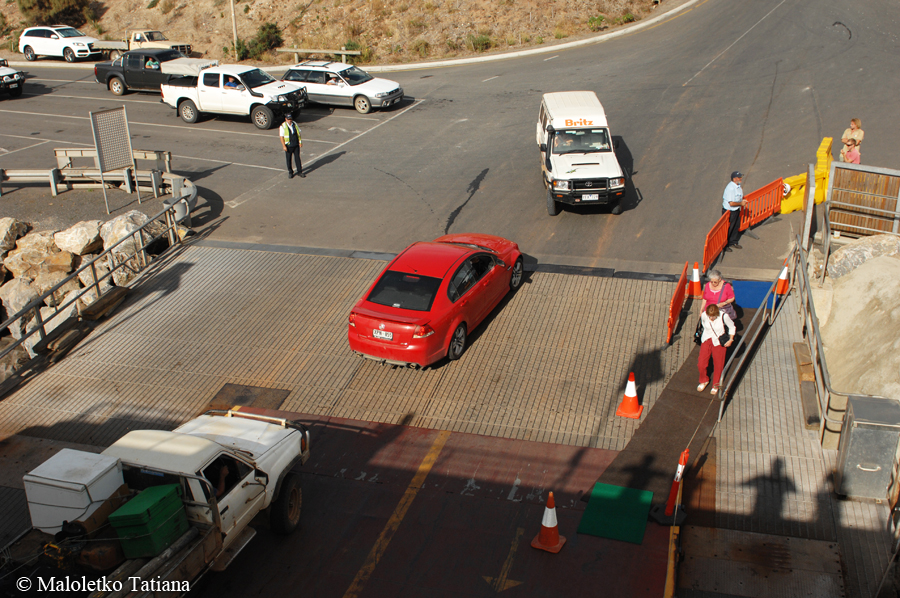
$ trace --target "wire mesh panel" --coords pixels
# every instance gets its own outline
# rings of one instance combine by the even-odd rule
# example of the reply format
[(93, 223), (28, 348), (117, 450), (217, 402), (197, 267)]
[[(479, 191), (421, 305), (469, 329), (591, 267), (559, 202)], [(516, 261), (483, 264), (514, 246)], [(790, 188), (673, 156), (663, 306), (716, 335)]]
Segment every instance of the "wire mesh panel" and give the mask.
[[(135, 163), (130, 138), (125, 107), (100, 111), (90, 112), (92, 130), (100, 173), (101, 183), (103, 190), (107, 213), (110, 211), (103, 174), (110, 171), (122, 169), (135, 170)], [(137, 191), (139, 204), (141, 200), (139, 186), (135, 179), (135, 187)]]
[(92, 128), (99, 166), (102, 172), (107, 172), (134, 166), (134, 161), (125, 107), (118, 108), (90, 113)]

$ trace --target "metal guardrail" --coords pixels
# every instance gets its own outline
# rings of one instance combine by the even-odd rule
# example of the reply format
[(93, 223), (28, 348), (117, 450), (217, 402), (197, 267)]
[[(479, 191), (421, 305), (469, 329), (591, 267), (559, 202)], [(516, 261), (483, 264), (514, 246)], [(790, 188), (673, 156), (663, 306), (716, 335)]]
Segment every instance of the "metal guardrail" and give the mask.
[(361, 55), (361, 51), (356, 50), (348, 51), (345, 46), (341, 46), (341, 50), (311, 49), (300, 49), (294, 48), (278, 49), (274, 50), (279, 53), (294, 53), (294, 62), (299, 64), (299, 54), (324, 54), (341, 55), (342, 63), (346, 63), (346, 56), (350, 55), (355, 56)]
[[(118, 270), (131, 270), (135, 275), (147, 268), (151, 262), (146, 251), (149, 245), (167, 235), (171, 247), (181, 243), (180, 238), (175, 229), (177, 225), (175, 205), (161, 211), (133, 233), (123, 238), (90, 261), (83, 264), (67, 277), (0, 324), (0, 329), (4, 329), (26, 319), (23, 336), (0, 352), (0, 359), (20, 346), (33, 335), (38, 334), (43, 341), (48, 335), (47, 324), (68, 310), (70, 306), (87, 293), (93, 291), (97, 298), (93, 301), (99, 301), (104, 294), (101, 283), (112, 276)], [(79, 278), (80, 273), (90, 270), (92, 284), (81, 288), (78, 294), (67, 302), (55, 306), (53, 313), (45, 320), (41, 316), (41, 308), (46, 306), (45, 299), (74, 279)], [(122, 244), (135, 242), (135, 252), (119, 262), (115, 252)], [(158, 235), (152, 236), (145, 230), (152, 222), (165, 219), (166, 228)], [(98, 262), (104, 259), (108, 262), (109, 272), (97, 277)], [(29, 325), (32, 315), (35, 321)]]

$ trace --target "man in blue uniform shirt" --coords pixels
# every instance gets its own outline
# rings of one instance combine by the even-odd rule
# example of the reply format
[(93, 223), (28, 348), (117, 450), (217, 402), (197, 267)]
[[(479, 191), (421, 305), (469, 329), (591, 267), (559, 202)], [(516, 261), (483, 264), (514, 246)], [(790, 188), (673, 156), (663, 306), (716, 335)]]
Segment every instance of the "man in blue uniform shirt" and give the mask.
[(743, 191), (741, 186), (743, 174), (738, 171), (734, 171), (731, 175), (731, 181), (726, 186), (723, 195), (722, 214), (729, 212), (729, 223), (727, 244), (725, 250), (730, 252), (732, 247), (741, 249), (741, 245), (738, 244), (740, 233), (740, 220), (741, 208), (748, 204), (743, 198)]

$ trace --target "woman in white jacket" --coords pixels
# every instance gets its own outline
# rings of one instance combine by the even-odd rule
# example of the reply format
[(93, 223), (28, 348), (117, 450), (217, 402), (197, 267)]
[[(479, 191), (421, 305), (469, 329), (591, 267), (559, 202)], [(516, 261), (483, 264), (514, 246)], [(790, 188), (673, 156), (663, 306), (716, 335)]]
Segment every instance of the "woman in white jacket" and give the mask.
[[(701, 315), (702, 330), (700, 356), (698, 362), (699, 377), (700, 381), (697, 390), (701, 392), (706, 388), (709, 382), (707, 371), (710, 357), (712, 357), (714, 366), (712, 394), (717, 394), (724, 365), (726, 353), (726, 348), (732, 345), (736, 330), (735, 326), (732, 320), (726, 313), (722, 312), (716, 304), (710, 304)], [(727, 341), (722, 343), (720, 338), (727, 335)]]

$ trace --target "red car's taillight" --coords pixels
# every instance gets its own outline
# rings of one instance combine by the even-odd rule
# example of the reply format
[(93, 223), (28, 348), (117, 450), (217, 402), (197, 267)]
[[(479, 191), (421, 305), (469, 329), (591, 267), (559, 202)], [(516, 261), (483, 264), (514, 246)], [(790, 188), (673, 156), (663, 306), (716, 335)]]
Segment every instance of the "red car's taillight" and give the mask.
[(434, 334), (435, 331), (427, 324), (421, 325), (415, 327), (413, 334), (413, 338), (425, 338)]
[(354, 312), (351, 312), (348, 317), (348, 321), (349, 325), (355, 327), (355, 323), (356, 315)]

